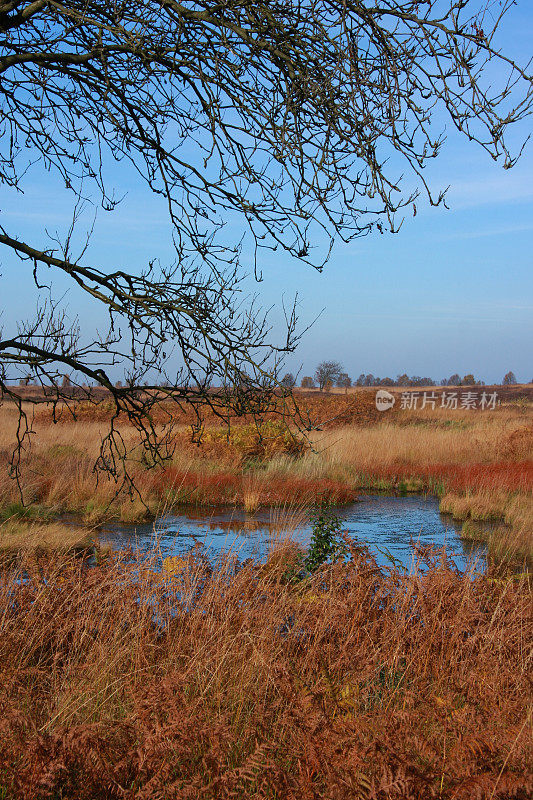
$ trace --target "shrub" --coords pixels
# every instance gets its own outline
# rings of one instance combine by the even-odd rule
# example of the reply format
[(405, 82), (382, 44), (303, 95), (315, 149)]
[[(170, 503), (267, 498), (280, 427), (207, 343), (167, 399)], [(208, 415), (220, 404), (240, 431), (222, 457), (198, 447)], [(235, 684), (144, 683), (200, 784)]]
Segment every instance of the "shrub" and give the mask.
[(322, 504), (311, 515), (313, 526), (309, 552), (305, 561), (305, 566), (311, 573), (331, 559), (335, 559), (345, 552), (344, 544), (340, 539), (340, 534), (342, 527), (342, 520), (334, 514), (328, 505)]
[(205, 439), (207, 444), (213, 442), (233, 450), (240, 457), (241, 461), (247, 461), (251, 459), (266, 459), (283, 454), (294, 456), (302, 455), (307, 446), (303, 437), (292, 432), (282, 420), (267, 420), (261, 425), (248, 424), (232, 427), (229, 432), (222, 429), (206, 432)]

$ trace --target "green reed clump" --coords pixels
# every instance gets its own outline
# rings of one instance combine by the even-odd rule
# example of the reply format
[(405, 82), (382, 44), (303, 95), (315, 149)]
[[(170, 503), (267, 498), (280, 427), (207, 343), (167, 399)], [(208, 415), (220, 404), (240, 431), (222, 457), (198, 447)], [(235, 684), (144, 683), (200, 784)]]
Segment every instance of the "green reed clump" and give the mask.
[(304, 562), (304, 566), (309, 572), (313, 572), (330, 560), (341, 556), (347, 551), (340, 535), (342, 528), (342, 519), (336, 515), (328, 504), (322, 503), (311, 513), (312, 529), (312, 534), (308, 554)]

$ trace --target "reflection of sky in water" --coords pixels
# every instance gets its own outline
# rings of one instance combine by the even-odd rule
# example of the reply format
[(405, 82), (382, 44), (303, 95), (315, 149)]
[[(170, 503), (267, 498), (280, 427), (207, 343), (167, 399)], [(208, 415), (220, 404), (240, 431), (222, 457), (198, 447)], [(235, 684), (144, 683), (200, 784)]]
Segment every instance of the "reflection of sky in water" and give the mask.
[[(445, 546), (459, 568), (465, 568), (469, 556), (484, 556), (484, 546), (464, 542), (459, 538), (460, 525), (438, 511), (438, 501), (434, 498), (417, 496), (397, 497), (374, 495), (362, 495), (357, 503), (336, 508), (336, 512), (344, 521), (343, 529), (360, 542), (370, 546), (381, 564), (387, 563), (386, 551), (408, 568), (413, 558), (412, 544)], [(161, 518), (151, 525), (107, 525), (100, 535), (101, 542), (110, 544), (115, 548), (130, 546), (146, 549), (152, 546), (155, 537), (162, 556), (182, 554), (199, 541), (213, 557), (230, 549), (241, 559), (250, 557), (263, 558), (268, 550), (270, 540), (277, 535), (280, 527), (273, 522), (276, 512), (261, 509), (253, 515), (246, 515), (242, 509), (198, 509), (180, 515)], [(305, 523), (290, 534), (294, 539), (308, 545), (311, 533), (310, 523)]]

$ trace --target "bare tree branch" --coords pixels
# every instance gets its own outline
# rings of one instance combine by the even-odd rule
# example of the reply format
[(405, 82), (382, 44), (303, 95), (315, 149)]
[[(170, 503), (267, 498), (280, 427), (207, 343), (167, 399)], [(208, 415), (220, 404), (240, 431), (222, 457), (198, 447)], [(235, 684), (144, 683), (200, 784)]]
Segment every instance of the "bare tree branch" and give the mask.
[[(74, 197), (73, 225), (64, 239), (29, 242), (0, 222), (0, 245), (28, 265), (47, 299), (34, 318), (0, 340), (0, 392), (22, 403), (9, 377), (28, 372), (50, 392), (49, 402), (75, 403), (61, 385), (65, 369), (106, 389), (118, 414), (128, 414), (156, 455), (157, 433), (147, 417), (164, 393), (169, 401), (196, 408), (198, 433), (202, 430), (202, 404), (227, 419), (228, 407), (236, 413), (264, 409), (272, 401), (280, 358), (297, 344), (295, 311), (289, 312), (286, 341), (273, 350), (268, 320), (243, 298), (240, 247), (247, 247), (259, 276), (261, 249), (281, 250), (317, 268), (325, 266), (335, 237), (348, 241), (376, 230), (399, 231), (403, 212), (422, 191), (433, 205), (443, 201), (444, 193), (429, 186), (423, 168), (439, 154), (445, 136), (435, 120), (445, 117), (507, 168), (517, 162), (523, 142), (512, 148), (506, 133), (532, 112), (531, 63), (520, 66), (498, 49), (496, 32), (513, 0), (226, 0), (217, 4), (203, 0), (64, 0), (0, 0), (0, 183), (22, 193), (28, 171), (39, 167), (56, 172)], [(162, 267), (155, 259), (143, 270), (115, 270), (86, 263), (87, 248), (72, 256), (72, 235), (85, 197), (111, 211), (119, 203), (104, 173), (107, 156), (130, 162), (152, 191), (165, 199), (174, 234), (176, 264)], [(53, 298), (53, 275), (61, 273), (109, 313), (109, 331), (89, 343)], [(229, 247), (225, 230), (228, 219), (240, 219), (247, 238)], [(117, 389), (109, 374), (118, 364), (129, 373), (124, 386)], [(179, 354), (180, 370), (168, 375), (170, 353)], [(101, 464), (116, 472), (115, 455)]]

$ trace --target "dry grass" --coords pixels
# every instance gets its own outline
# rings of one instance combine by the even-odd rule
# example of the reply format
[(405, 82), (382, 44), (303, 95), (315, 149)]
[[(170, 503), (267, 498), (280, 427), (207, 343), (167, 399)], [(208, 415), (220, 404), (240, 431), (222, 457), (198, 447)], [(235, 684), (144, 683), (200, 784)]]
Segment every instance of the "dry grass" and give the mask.
[(261, 487), (253, 476), (246, 476), (244, 481), (243, 492), (243, 502), (245, 513), (253, 513), (258, 510), (261, 504), (262, 496)]
[[(132, 522), (150, 518), (163, 508), (169, 509), (183, 504), (208, 506), (221, 505), (245, 505), (250, 512), (261, 506), (281, 506), (287, 503), (313, 503), (318, 495), (336, 503), (354, 499), (355, 491), (352, 483), (325, 476), (318, 480), (294, 474), (289, 480), (285, 474), (263, 471), (263, 465), (284, 454), (291, 463), (302, 453), (303, 441), (275, 421), (268, 421), (260, 430), (249, 424), (234, 427), (229, 438), (218, 428), (207, 429), (203, 448), (192, 445), (189, 430), (183, 427), (176, 429), (176, 449), (171, 463), (164, 469), (147, 469), (135, 455), (136, 438), (133, 430), (125, 426), (120, 430), (126, 446), (132, 452), (129, 467), (141, 496), (132, 498), (117, 490), (117, 485), (104, 476), (97, 479), (94, 469), (100, 440), (106, 431), (106, 420), (87, 420), (51, 425), (49, 419), (42, 416), (34, 422), (35, 435), (22, 472), (24, 503), (49, 514), (76, 513), (88, 524), (95, 524), (111, 518)], [(16, 410), (5, 405), (0, 410), (0, 463), (4, 468), (0, 476), (0, 513), (19, 502), (19, 489), (8, 476), (8, 458), (16, 437)], [(250, 458), (257, 464), (257, 470), (247, 468)]]
[[(482, 520), (499, 520), (506, 525), (494, 530), (489, 538), (489, 548), (494, 555), (521, 558), (533, 564), (533, 409), (530, 404), (506, 405), (488, 413), (445, 411), (408, 412), (381, 424), (368, 427), (347, 427), (316, 433), (313, 443), (320, 456), (314, 462), (337, 471), (350, 470), (359, 486), (407, 491), (429, 490), (443, 496), (441, 510), (452, 514), (459, 519)], [(311, 456), (305, 456), (303, 460), (311, 461)]]
[(0, 797), (9, 798), (96, 800), (271, 798), (439, 800), (527, 800), (533, 788), (531, 699), (532, 639), (531, 589), (526, 577), (517, 580), (489, 574), (460, 576), (438, 555), (427, 570), (407, 575), (383, 572), (365, 551), (352, 548), (350, 561), (325, 567), (306, 582), (288, 582), (283, 578), (300, 557), (294, 545), (279, 545), (264, 566), (223, 561), (214, 572), (200, 551), (158, 573), (157, 553), (148, 562), (115, 557), (90, 570), (78, 559), (36, 559), (0, 570)]
[(506, 461), (512, 462), (533, 460), (533, 408), (504, 407), (491, 412), (443, 411), (439, 410), (414, 413), (408, 412), (377, 425), (366, 427), (342, 427), (315, 434), (313, 438), (314, 447), (329, 461), (351, 466), (361, 472), (372, 472), (397, 466), (418, 466), (432, 464), (448, 465), (483, 464)]
[[(484, 414), (457, 412), (382, 416), (371, 409), (372, 394), (361, 399), (313, 397), (314, 411), (325, 419), (326, 429), (314, 435), (315, 452), (301, 450), (270, 427), (262, 438), (246, 423), (226, 440), (218, 429), (210, 429), (204, 450), (192, 449), (182, 428), (173, 462), (166, 470), (135, 469), (143, 500), (114, 495), (117, 487), (105, 481), (96, 486), (92, 466), (106, 417), (56, 425), (40, 419), (23, 479), (29, 506), (23, 507), (5, 468), (16, 421), (12, 408), (0, 407), (0, 503), (2, 548), (18, 556), (0, 559), (0, 800), (159, 800), (247, 798), (330, 800), (528, 800), (533, 790), (531, 689), (533, 624), (530, 576), (508, 574), (494, 563), (531, 552), (533, 524), (532, 408), (524, 403)], [(427, 567), (409, 575), (379, 568), (367, 551), (352, 547), (350, 560), (325, 567), (309, 579), (295, 580), (303, 559), (297, 545), (283, 537), (303, 524), (307, 507), (320, 496), (336, 502), (349, 500), (362, 485), (439, 490), (443, 509), (466, 521), (465, 536), (476, 537), (476, 520), (499, 519), (504, 526), (489, 537), (489, 569), (483, 574), (456, 574), (443, 554), (426, 552)], [(235, 555), (213, 567), (201, 551), (161, 563), (157, 550), (145, 559), (133, 553), (101, 554), (98, 566), (59, 551), (86, 544), (91, 532), (49, 522), (53, 516), (71, 510), (93, 523), (110, 516), (132, 522), (184, 502), (271, 507), (272, 549), (267, 564), (238, 563)], [(129, 447), (135, 444), (132, 430), (123, 429)]]
[(0, 556), (41, 551), (65, 552), (70, 551), (81, 551), (91, 548), (94, 543), (95, 535), (92, 531), (75, 526), (68, 526), (55, 523), (51, 524), (30, 524), (14, 519), (9, 519), (0, 525)]
[[(115, 483), (101, 478), (97, 485), (93, 467), (107, 420), (105, 407), (89, 407), (79, 422), (65, 421), (53, 426), (43, 413), (36, 418), (32, 449), (23, 472), (24, 498), (37, 518), (75, 512), (88, 525), (114, 518), (128, 523), (151, 518), (164, 508), (169, 509), (185, 504), (201, 506), (240, 505), (252, 514), (259, 506), (311, 505), (321, 498), (336, 503), (354, 500), (358, 488), (410, 491), (431, 491), (441, 496), (450, 492), (469, 508), (470, 518), (479, 513), (500, 519), (512, 527), (515, 542), (522, 542), (524, 551), (529, 553), (533, 529), (531, 506), (533, 487), (533, 407), (529, 401), (510, 403), (490, 411), (443, 410), (403, 411), (397, 408), (382, 415), (373, 405), (373, 391), (343, 396), (300, 395), (298, 401), (314, 419), (322, 420), (325, 429), (314, 433), (307, 450), (301, 438), (288, 432), (272, 418), (259, 430), (247, 420), (232, 426), (229, 436), (218, 427), (207, 427), (202, 448), (192, 445), (186, 425), (176, 428), (176, 452), (167, 469), (148, 469), (135, 459), (135, 433), (125, 425), (120, 431), (133, 454), (130, 465), (143, 500), (118, 493)], [(6, 517), (19, 501), (17, 489), (6, 473), (8, 454), (15, 437), (16, 411), (6, 404), (0, 408), (0, 462), (5, 466), (0, 475), (0, 516)], [(482, 501), (483, 513), (473, 508)]]
[(505, 514), (505, 509), (510, 500), (509, 496), (503, 492), (499, 492), (485, 493), (480, 492), (461, 495), (453, 493), (446, 494), (440, 501), (440, 510), (444, 513), (450, 514), (455, 518), (459, 520), (465, 520), (469, 518), (473, 520), (480, 521), (499, 519), (503, 518)]
[(448, 493), (440, 501), (440, 512), (451, 514), (454, 518), (468, 522), (501, 521), (504, 525), (493, 530), (485, 527), (466, 525), (464, 529), (468, 539), (477, 534), (477, 538), (488, 540), (489, 552), (498, 557), (516, 561), (525, 558), (529, 566), (533, 565), (533, 498), (532, 494), (518, 493), (511, 494), (501, 490), (489, 492), (468, 492), (464, 494)]

